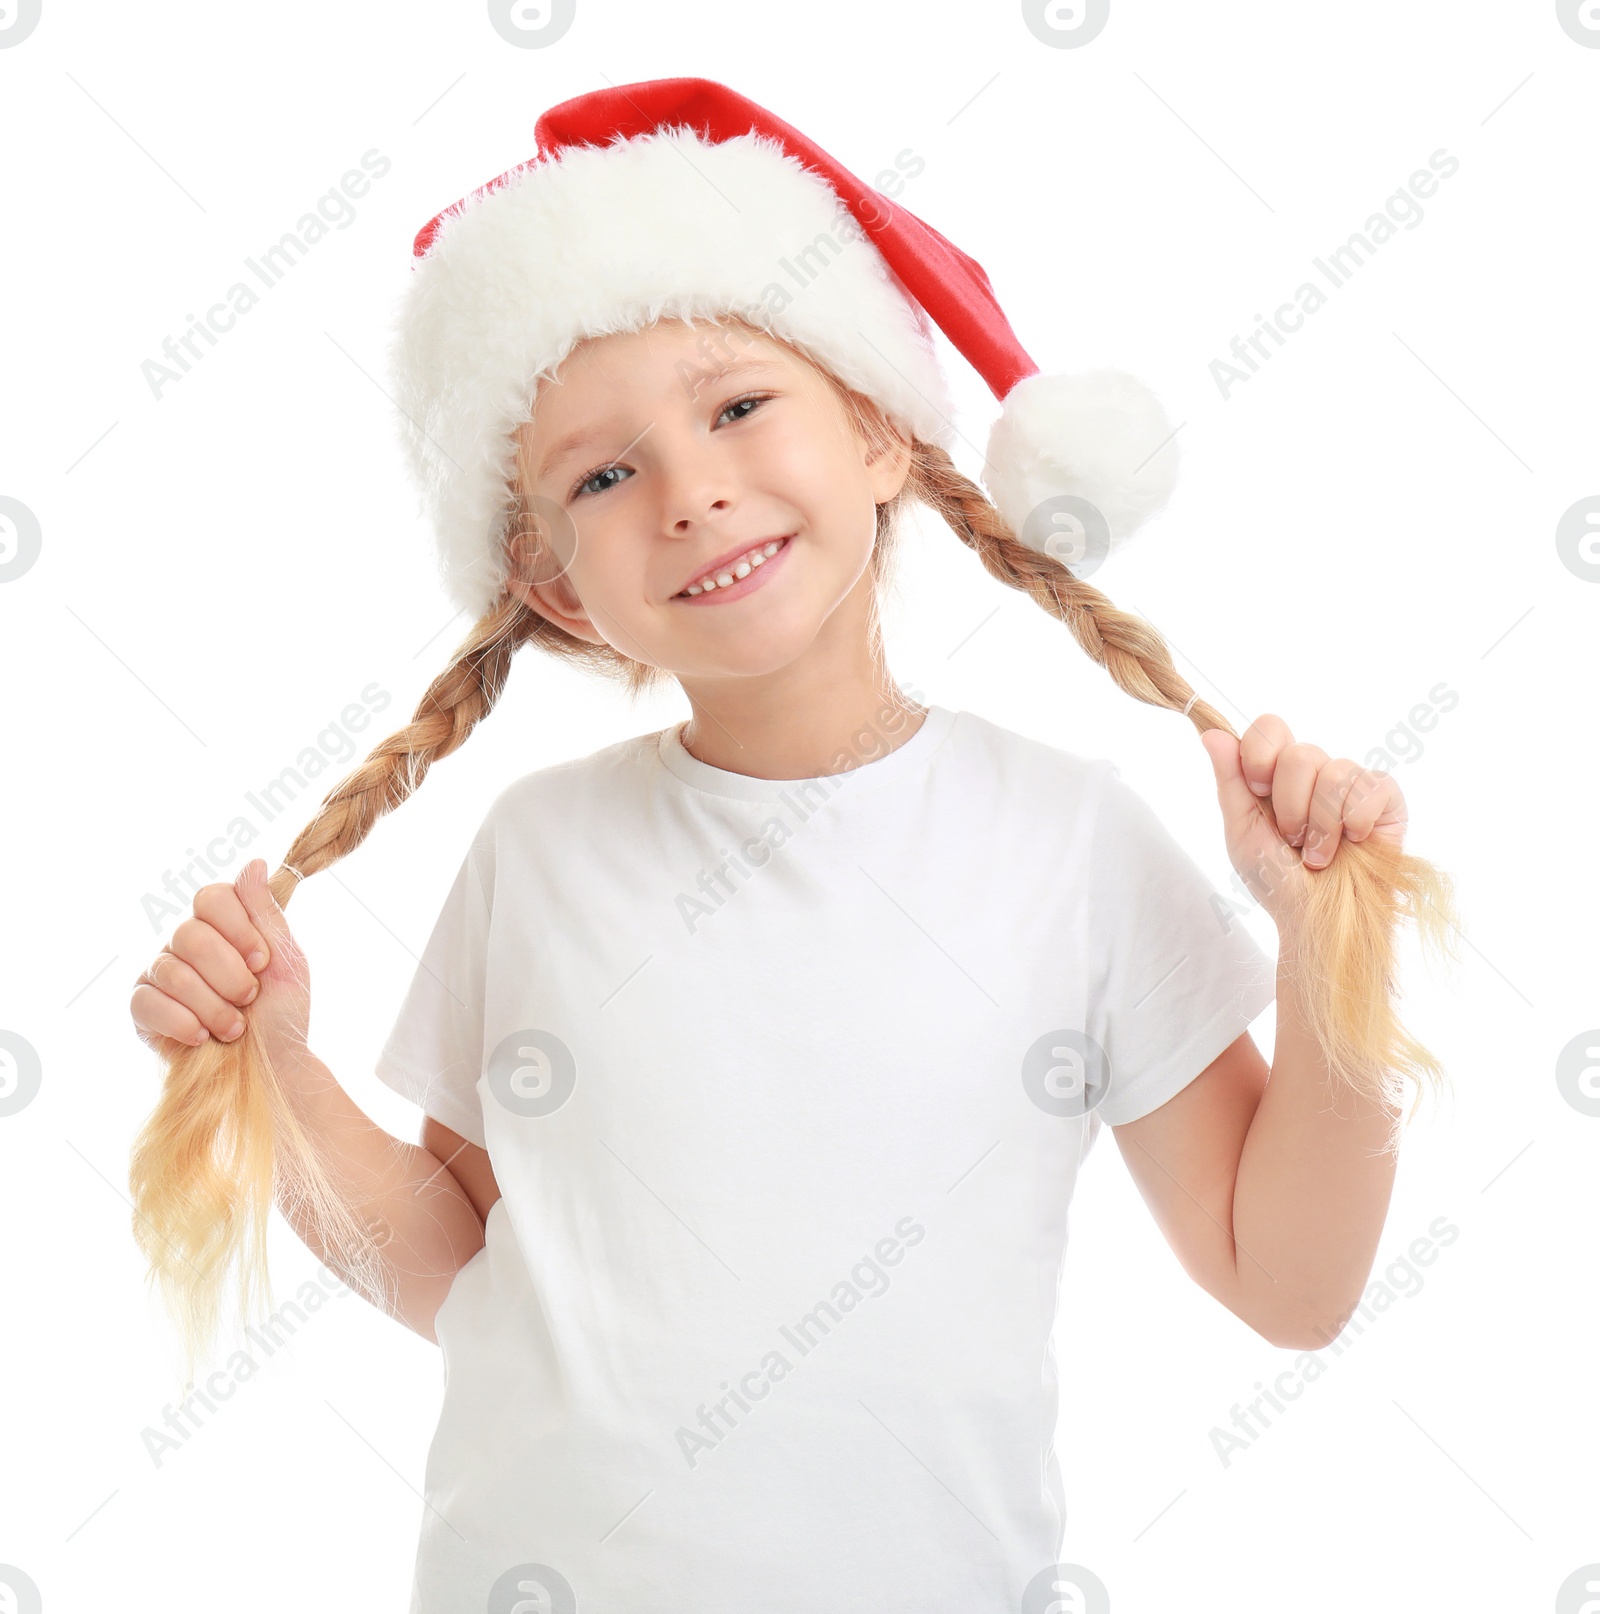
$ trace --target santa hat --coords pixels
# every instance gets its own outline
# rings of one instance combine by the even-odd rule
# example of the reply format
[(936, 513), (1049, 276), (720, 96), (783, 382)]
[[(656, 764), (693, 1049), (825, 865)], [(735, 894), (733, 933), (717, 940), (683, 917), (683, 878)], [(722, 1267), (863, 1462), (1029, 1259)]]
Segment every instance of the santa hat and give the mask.
[(997, 509), (1021, 539), (1086, 573), (1168, 499), (1178, 453), (1161, 406), (1136, 379), (1113, 371), (1043, 376), (1017, 340), (980, 265), (915, 215), (862, 182), (785, 121), (710, 79), (668, 78), (612, 87), (570, 99), (546, 111), (535, 124), (537, 154), (436, 215), (416, 236), (411, 281), (402, 298), (389, 358), (405, 453), (438, 541), (441, 574), (452, 602), (477, 617), (494, 601), (506, 579), (501, 547), (509, 517), (516, 427), (530, 417), (539, 374), (551, 372), (583, 339), (642, 328), (659, 318), (711, 319), (733, 312), (802, 350), (879, 405), (900, 429), (948, 450), (957, 435), (931, 324), (975, 367), (1003, 407), (989, 437), (983, 481)]

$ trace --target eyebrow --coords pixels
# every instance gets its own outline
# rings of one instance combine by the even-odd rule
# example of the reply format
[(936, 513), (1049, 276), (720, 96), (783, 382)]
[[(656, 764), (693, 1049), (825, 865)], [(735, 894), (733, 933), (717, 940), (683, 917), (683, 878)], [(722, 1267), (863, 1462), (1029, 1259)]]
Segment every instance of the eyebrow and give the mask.
[[(541, 461), (537, 473), (539, 479), (543, 480), (565, 459), (603, 434), (604, 429), (586, 426), (574, 430), (555, 443)], [(711, 372), (702, 379), (707, 382), (718, 382), (729, 376), (747, 372), (779, 369), (778, 361), (761, 359), (745, 359), (726, 364)]]

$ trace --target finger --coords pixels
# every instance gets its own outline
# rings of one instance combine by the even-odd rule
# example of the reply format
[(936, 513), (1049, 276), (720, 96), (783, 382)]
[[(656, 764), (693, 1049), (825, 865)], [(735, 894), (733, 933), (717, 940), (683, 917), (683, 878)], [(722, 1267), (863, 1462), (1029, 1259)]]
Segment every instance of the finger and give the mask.
[(253, 922), (233, 883), (215, 883), (203, 887), (196, 895), (193, 906), (195, 915), (208, 923), (228, 941), (252, 971), (259, 973), (271, 959), (270, 944)]
[(168, 945), (169, 951), (194, 969), (213, 993), (241, 1006), (253, 1000), (259, 990), (259, 984), (234, 945), (203, 919), (191, 917), (179, 922)]
[(1220, 728), (1204, 731), (1200, 738), (1212, 761), (1218, 792), (1219, 803), (1226, 823), (1246, 823), (1256, 812), (1258, 801), (1246, 781), (1240, 765), (1240, 742)]
[(243, 1028), (243, 1016), (237, 1007), (215, 992), (192, 966), (171, 952), (162, 951), (145, 972), (147, 982), (190, 1014), (198, 1026), (202, 1026), (213, 1036), (222, 1041), (232, 1041)]
[(1285, 746), (1278, 756), (1272, 780), (1272, 809), (1279, 833), (1290, 846), (1302, 846), (1307, 829), (1314, 786), (1327, 755), (1320, 747), (1304, 742), (1295, 742)]
[(257, 858), (245, 865), (235, 884), (235, 889), (248, 917), (274, 957), (281, 964), (292, 955), (292, 943), (286, 917), (273, 895), (267, 881), (267, 867), (265, 861)]
[(135, 985), (130, 1000), (130, 1011), (140, 1040), (157, 1052), (169, 1057), (174, 1053), (174, 1044), (197, 1046), (210, 1040), (210, 1034), (189, 1009), (141, 976)]
[(1345, 838), (1354, 841), (1364, 840), (1378, 826), (1404, 826), (1407, 814), (1403, 792), (1397, 780), (1390, 774), (1378, 770), (1362, 769), (1345, 800), (1343, 818)]
[(1271, 792), (1276, 760), (1283, 749), (1294, 740), (1286, 721), (1274, 714), (1264, 714), (1247, 727), (1241, 737), (1241, 765), (1246, 782), (1256, 796), (1266, 796)]
[(1303, 850), (1303, 861), (1309, 868), (1325, 867), (1333, 858), (1343, 837), (1346, 810), (1353, 788), (1363, 771), (1351, 758), (1329, 759), (1319, 770), (1313, 786)]

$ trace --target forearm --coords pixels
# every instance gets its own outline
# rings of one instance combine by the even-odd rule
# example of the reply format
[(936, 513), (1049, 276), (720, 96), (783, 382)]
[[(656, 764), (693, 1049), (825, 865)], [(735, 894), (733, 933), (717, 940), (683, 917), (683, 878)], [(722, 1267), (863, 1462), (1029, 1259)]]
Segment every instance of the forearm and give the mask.
[(1396, 1111), (1333, 1085), (1322, 1050), (1307, 1028), (1301, 995), (1292, 977), (1292, 949), (1282, 949), (1278, 973), (1276, 1038), (1270, 1076), (1241, 1151), (1233, 1199), (1233, 1224), (1241, 1313), (1262, 1333), (1284, 1344), (1318, 1349), (1336, 1337), (1365, 1289), (1388, 1210), (1398, 1159), (1387, 1147)]
[(322, 1167), (372, 1237), (385, 1268), (386, 1293), (373, 1294), (359, 1286), (352, 1261), (330, 1248), (304, 1205), (279, 1192), (278, 1206), (307, 1247), (364, 1297), (426, 1338), (435, 1339), (433, 1321), (459, 1269), (485, 1244), (484, 1226), (467, 1195), (446, 1166), (423, 1146), (401, 1140), (376, 1125), (351, 1099), (324, 1063), (309, 1054), (281, 1073), (297, 1122), (316, 1142)]

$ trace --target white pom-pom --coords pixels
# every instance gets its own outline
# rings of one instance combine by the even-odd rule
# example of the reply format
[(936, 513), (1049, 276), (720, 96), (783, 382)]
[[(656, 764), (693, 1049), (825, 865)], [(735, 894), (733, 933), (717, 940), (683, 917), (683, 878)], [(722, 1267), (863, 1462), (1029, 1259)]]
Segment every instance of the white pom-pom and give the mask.
[(1077, 576), (1086, 576), (1166, 502), (1175, 484), (1179, 453), (1165, 410), (1139, 380), (1119, 371), (1101, 370), (1077, 375), (1034, 374), (1013, 386), (990, 433), (983, 481), (997, 509), (1024, 542), (1063, 561)]

